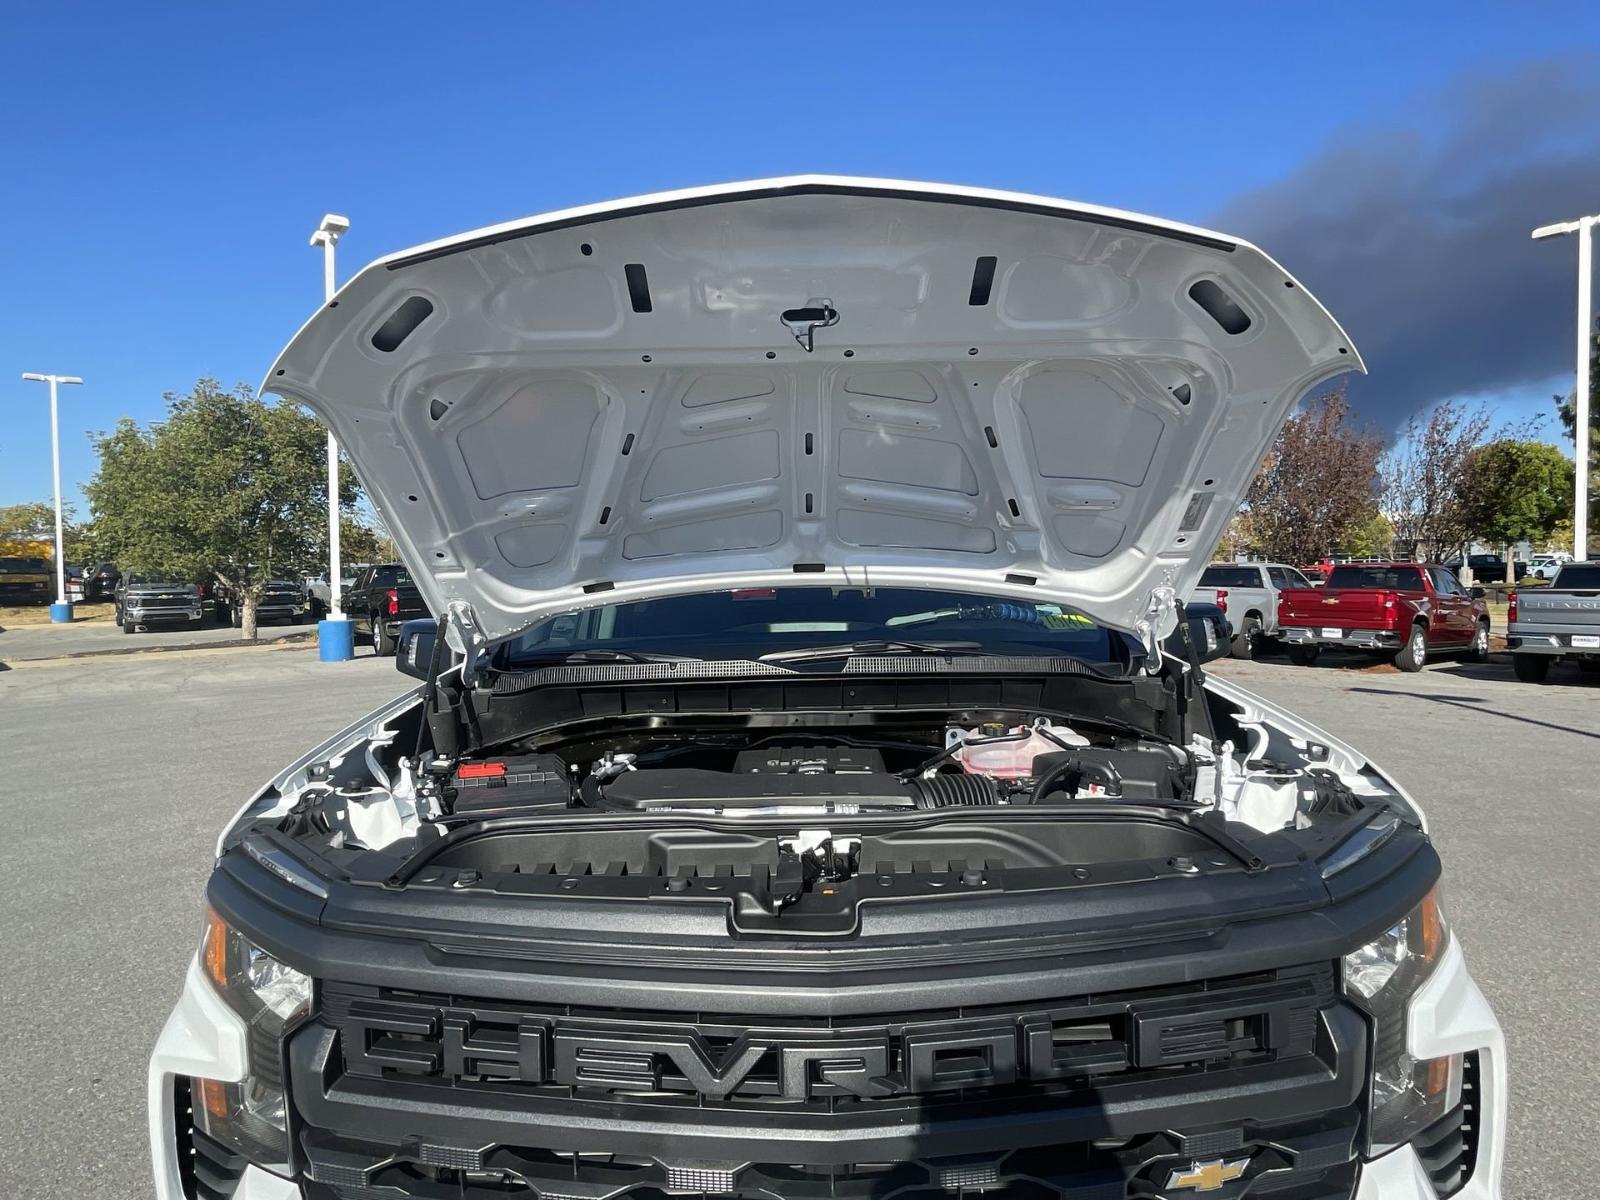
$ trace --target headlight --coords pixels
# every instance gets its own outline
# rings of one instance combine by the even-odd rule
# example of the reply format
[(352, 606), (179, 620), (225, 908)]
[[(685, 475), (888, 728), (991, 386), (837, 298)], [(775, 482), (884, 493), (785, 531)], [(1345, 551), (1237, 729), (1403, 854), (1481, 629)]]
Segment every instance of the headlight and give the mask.
[(1371, 1015), (1375, 1029), (1367, 1141), (1368, 1156), (1378, 1156), (1406, 1142), (1460, 1104), (1464, 1057), (1459, 1054), (1417, 1061), (1408, 1052), (1408, 1011), (1411, 999), (1431, 973), (1448, 943), (1449, 934), (1436, 887), (1406, 916), (1372, 942), (1344, 957), (1344, 978), (1347, 995)]
[(291, 1171), (286, 1099), (281, 1066), (281, 1039), (290, 1026), (309, 1011), (312, 989), (311, 978), (278, 961), (228, 926), (218, 914), (208, 908), (201, 954), (203, 972), (227, 1004), (244, 1020), (248, 1028), (246, 1077), (236, 1083), (196, 1078), (193, 1083), (195, 1121), (202, 1131), (257, 1164), (287, 1174)]

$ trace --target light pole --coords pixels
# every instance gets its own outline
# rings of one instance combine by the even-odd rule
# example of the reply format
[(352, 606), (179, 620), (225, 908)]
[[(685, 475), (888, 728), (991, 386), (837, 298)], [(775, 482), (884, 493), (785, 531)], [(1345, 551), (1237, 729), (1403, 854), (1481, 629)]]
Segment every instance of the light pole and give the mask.
[(58, 400), (57, 395), (58, 385), (81, 385), (83, 381), (80, 377), (29, 372), (22, 374), (22, 380), (29, 381), (47, 382), (49, 386), (55, 516), (54, 562), (56, 578), (56, 601), (50, 607), (51, 621), (63, 624), (71, 621), (71, 606), (67, 599), (65, 589), (65, 569), (63, 543), (63, 520), (59, 444)]
[[(330, 428), (327, 439), (327, 473), (329, 524), (329, 559), (328, 566), (329, 610), (319, 628), (319, 656), (322, 661), (342, 661), (353, 657), (352, 627), (342, 614), (338, 471), (338, 443)], [(329, 213), (324, 216), (316, 231), (310, 236), (310, 246), (321, 246), (323, 251), (325, 303), (332, 300), (336, 292), (335, 245), (351, 224), (345, 216)]]
[(1592, 387), (1591, 370), (1591, 352), (1594, 335), (1592, 311), (1593, 295), (1593, 231), (1600, 222), (1600, 213), (1536, 228), (1531, 235), (1536, 240), (1573, 233), (1578, 235), (1577, 357), (1574, 405), (1575, 457), (1574, 558), (1579, 561), (1587, 559), (1590, 395)]

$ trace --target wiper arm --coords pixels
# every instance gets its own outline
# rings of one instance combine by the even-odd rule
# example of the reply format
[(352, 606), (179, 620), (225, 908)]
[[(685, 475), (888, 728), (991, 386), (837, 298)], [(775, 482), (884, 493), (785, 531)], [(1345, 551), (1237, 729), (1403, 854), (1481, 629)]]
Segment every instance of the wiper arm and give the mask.
[(704, 661), (693, 656), (688, 656), (608, 648), (588, 648), (569, 651), (551, 651), (543, 654), (523, 655), (516, 659), (514, 665), (518, 667), (555, 664), (651, 663)]
[(916, 641), (887, 639), (861, 641), (850, 643), (834, 643), (773, 652), (759, 656), (758, 661), (766, 663), (791, 663), (880, 654), (933, 655), (958, 655), (987, 654), (981, 643), (974, 641)]

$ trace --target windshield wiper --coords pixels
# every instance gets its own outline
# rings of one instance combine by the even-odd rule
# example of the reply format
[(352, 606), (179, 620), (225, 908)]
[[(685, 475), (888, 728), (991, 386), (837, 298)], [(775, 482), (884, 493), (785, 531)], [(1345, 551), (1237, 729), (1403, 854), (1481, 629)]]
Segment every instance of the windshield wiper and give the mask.
[(851, 643), (834, 643), (795, 648), (761, 655), (757, 661), (768, 663), (792, 663), (881, 654), (930, 655), (988, 655), (982, 644), (975, 641), (914, 641), (893, 639), (859, 641)]
[(511, 664), (516, 667), (557, 664), (653, 663), (703, 661), (693, 656), (678, 655), (609, 648), (587, 648), (565, 651), (550, 651), (540, 654), (526, 654), (517, 656)]

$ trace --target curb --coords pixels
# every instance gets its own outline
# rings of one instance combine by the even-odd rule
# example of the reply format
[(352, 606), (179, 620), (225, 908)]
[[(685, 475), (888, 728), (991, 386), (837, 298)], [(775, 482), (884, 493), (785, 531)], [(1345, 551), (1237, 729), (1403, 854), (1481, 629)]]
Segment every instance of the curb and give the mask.
[(311, 648), (317, 644), (313, 630), (274, 638), (260, 638), (219, 642), (203, 642), (134, 646), (67, 652), (45, 656), (7, 661), (0, 659), (0, 670), (13, 670), (37, 664), (116, 656), (121, 657), (191, 651), (226, 651), (234, 649), (271, 648)]

